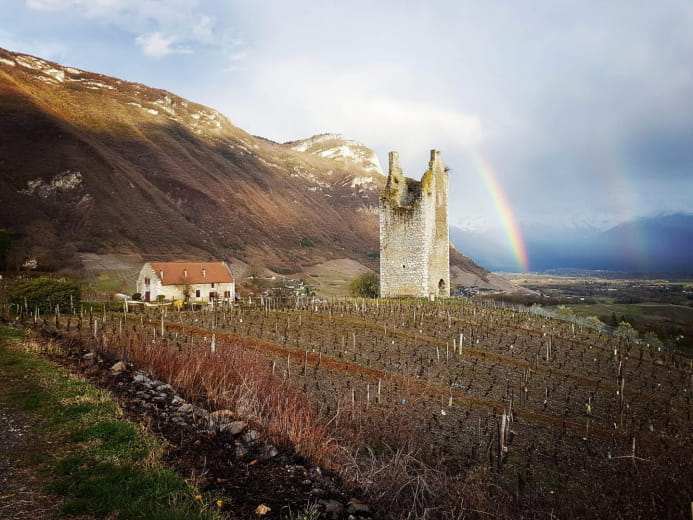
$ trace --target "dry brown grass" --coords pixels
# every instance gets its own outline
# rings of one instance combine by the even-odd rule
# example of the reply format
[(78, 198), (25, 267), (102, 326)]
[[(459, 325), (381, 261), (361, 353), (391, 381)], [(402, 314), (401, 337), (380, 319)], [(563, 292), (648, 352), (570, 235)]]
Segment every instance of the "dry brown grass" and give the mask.
[[(322, 414), (310, 400), (283, 375), (273, 375), (271, 366), (261, 354), (246, 347), (241, 339), (216, 340), (215, 351), (180, 351), (141, 341), (130, 341), (126, 357), (138, 367), (167, 382), (191, 400), (215, 410), (226, 409), (261, 428), (270, 441), (287, 450), (293, 450), (313, 463), (338, 473), (347, 485), (362, 490), (371, 504), (399, 519), (466, 518), (500, 509), (499, 504), (491, 504), (486, 495), (487, 475), (479, 472), (458, 480), (452, 479), (444, 472), (423, 461), (414, 447), (425, 441), (413, 428), (392, 429), (392, 424), (406, 424), (407, 419), (397, 411), (370, 414), (363, 404), (342, 401), (329, 417)], [(110, 344), (111, 351), (123, 354), (123, 345)]]

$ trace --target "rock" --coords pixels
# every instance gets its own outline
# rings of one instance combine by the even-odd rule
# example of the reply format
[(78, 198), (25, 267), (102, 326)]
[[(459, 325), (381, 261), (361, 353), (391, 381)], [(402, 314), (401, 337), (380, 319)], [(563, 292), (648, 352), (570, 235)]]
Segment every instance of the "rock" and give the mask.
[(371, 511), (369, 506), (353, 498), (348, 501), (347, 514), (363, 514), (370, 515)]
[(133, 381), (136, 383), (145, 383), (149, 382), (149, 378), (146, 375), (142, 374), (138, 374), (134, 376)]
[(310, 490), (311, 495), (318, 497), (325, 495), (325, 491), (322, 489), (318, 488), (314, 488)]
[(344, 507), (342, 503), (336, 500), (332, 499), (322, 499), (317, 502), (324, 507), (324, 513), (331, 513), (335, 517), (342, 514), (344, 510)]
[(122, 361), (118, 361), (118, 362), (114, 364), (111, 368), (111, 371), (116, 372), (122, 372), (126, 370), (127, 368), (126, 364)]
[(210, 419), (210, 415), (208, 411), (206, 409), (194, 406), (193, 407), (193, 412), (196, 418), (199, 418), (204, 420), (207, 421)]
[(274, 446), (270, 445), (265, 445), (262, 450), (262, 453), (261, 458), (265, 460), (267, 460), (273, 458), (277, 456), (279, 452), (278, 451)]
[(94, 360), (96, 356), (96, 353), (92, 352), (91, 352), (84, 354), (83, 357), (84, 360)]
[(233, 419), (235, 415), (233, 411), (226, 409), (218, 410), (210, 413), (210, 419), (219, 422), (229, 422)]
[(235, 448), (235, 455), (237, 459), (241, 459), (248, 455), (249, 451), (244, 445), (237, 445)]
[(193, 411), (194, 407), (189, 403), (183, 403), (177, 410), (181, 413), (190, 413)]
[(272, 510), (271, 509), (271, 508), (263, 504), (261, 504), (255, 509), (255, 514), (259, 516), (263, 516)]
[(237, 435), (241, 433), (247, 427), (247, 423), (243, 421), (233, 421), (233, 422), (221, 425), (219, 430), (223, 432), (227, 431), (233, 435)]
[(172, 391), (173, 391), (173, 388), (168, 384), (162, 384), (164, 385), (159, 385), (155, 388), (157, 392)]
[(260, 437), (260, 433), (256, 430), (252, 429), (250, 429), (243, 434), (242, 439), (246, 444), (249, 444), (255, 441)]

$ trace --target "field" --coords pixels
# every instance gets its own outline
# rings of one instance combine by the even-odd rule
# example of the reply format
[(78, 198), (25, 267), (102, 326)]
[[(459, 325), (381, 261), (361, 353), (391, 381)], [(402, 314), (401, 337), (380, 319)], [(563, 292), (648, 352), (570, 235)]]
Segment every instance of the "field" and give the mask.
[(693, 283), (690, 279), (682, 281), (658, 279), (626, 279), (605, 277), (611, 273), (591, 272), (592, 276), (559, 276), (535, 274), (529, 275), (514, 275), (516, 283), (533, 291), (534, 295), (492, 296), (519, 304), (530, 305), (536, 303), (549, 308), (561, 305), (568, 307), (578, 316), (595, 316), (607, 325), (615, 326), (621, 321), (628, 321), (642, 336), (647, 333), (654, 333), (664, 345), (693, 355)]
[[(397, 518), (523, 517), (528, 518), (687, 518), (693, 493), (691, 418), (692, 359), (533, 313), (532, 308), (502, 306), (494, 301), (464, 300), (441, 302), (365, 300), (290, 300), (256, 299), (234, 307), (195, 312), (108, 313), (56, 318), (25, 315), (20, 318), (72, 340), (134, 362), (189, 394), (191, 400), (222, 408), (249, 410), (277, 441), (340, 473), (345, 482), (360, 489), (382, 510), (397, 511)], [(238, 392), (238, 385), (248, 385), (251, 370), (263, 383), (264, 393), (295, 391), (304, 404), (290, 406), (302, 409), (299, 429), (256, 394)], [(244, 373), (232, 364), (243, 358), (252, 361)], [(271, 405), (281, 408), (281, 398)]]

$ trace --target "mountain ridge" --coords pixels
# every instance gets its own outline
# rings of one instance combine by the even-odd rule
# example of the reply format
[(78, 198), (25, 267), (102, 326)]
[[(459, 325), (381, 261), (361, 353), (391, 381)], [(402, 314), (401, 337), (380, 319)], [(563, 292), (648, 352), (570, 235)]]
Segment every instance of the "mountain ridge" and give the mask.
[[(582, 228), (576, 228), (558, 233), (533, 227), (530, 233), (524, 235), (524, 240), (530, 261), (530, 269), (534, 271), (544, 271), (564, 268), (632, 272), (687, 274), (693, 273), (693, 213), (674, 212), (639, 218), (623, 222), (602, 230)], [(471, 257), (495, 270), (511, 271), (517, 268), (512, 254), (502, 240), (488, 233), (484, 234), (467, 231), (451, 226), (451, 239), (455, 245), (464, 249)]]
[[(164, 90), (77, 69), (38, 58), (0, 49), (0, 160), (2, 202), (0, 224), (15, 237), (9, 262), (16, 267), (27, 258), (35, 258), (43, 268), (59, 268), (82, 254), (137, 253), (142, 259), (215, 258), (268, 268), (277, 273), (296, 272), (296, 268), (347, 257), (377, 270), (378, 234), (378, 197), (385, 180), (374, 153), (362, 144), (331, 133), (283, 144), (250, 135), (217, 111)], [(455, 251), (452, 262), (463, 272), (483, 280), (488, 272)], [(305, 146), (303, 152), (291, 148)]]

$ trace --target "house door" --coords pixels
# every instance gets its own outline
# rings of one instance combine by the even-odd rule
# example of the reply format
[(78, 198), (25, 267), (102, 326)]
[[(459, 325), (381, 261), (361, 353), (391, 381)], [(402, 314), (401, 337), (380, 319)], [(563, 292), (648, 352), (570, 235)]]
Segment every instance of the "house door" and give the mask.
[(445, 295), (446, 291), (446, 284), (444, 280), (442, 279), (441, 278), (438, 284), (439, 294), (440, 296)]
[(149, 302), (150, 302), (150, 298), (151, 296), (150, 291), (146, 291), (145, 293), (145, 297), (144, 301)]

